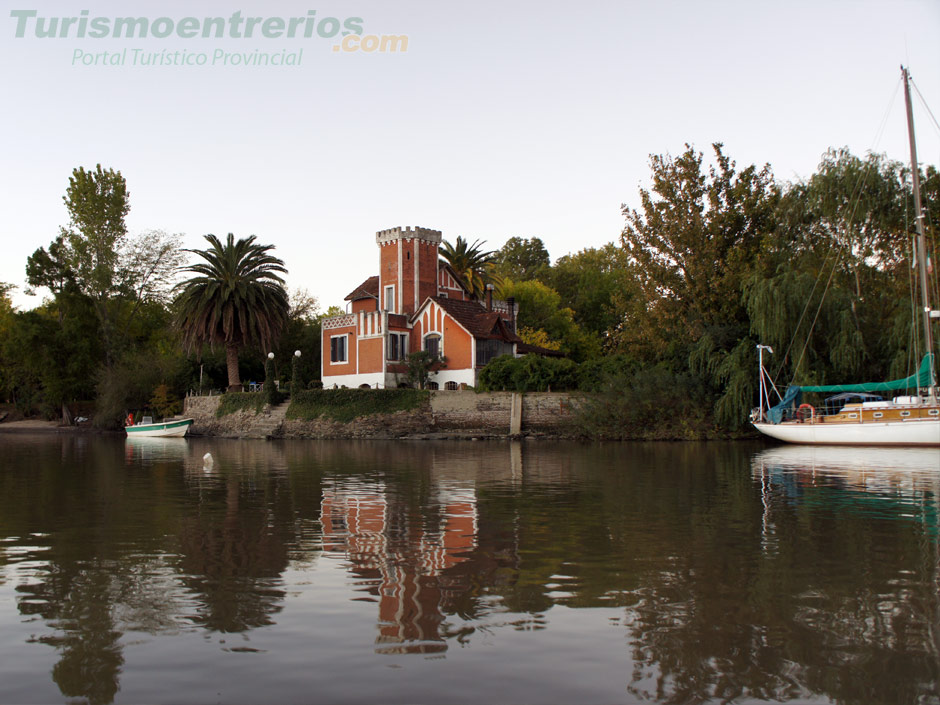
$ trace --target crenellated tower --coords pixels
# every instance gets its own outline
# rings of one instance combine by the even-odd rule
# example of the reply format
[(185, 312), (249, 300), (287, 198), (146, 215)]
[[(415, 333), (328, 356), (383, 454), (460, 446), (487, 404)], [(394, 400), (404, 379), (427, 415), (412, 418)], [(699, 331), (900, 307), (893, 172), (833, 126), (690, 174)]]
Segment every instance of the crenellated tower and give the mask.
[(376, 242), (380, 249), (379, 294), (379, 308), (393, 313), (409, 315), (414, 313), (426, 298), (438, 295), (438, 270), (439, 246), (442, 240), (441, 231), (418, 227), (397, 227), (376, 232)]

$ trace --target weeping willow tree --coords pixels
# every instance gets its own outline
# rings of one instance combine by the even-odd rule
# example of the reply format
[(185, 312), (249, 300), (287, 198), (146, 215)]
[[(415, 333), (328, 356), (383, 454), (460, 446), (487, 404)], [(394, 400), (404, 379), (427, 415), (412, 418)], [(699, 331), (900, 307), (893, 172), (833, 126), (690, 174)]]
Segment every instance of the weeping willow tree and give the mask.
[(863, 159), (843, 150), (828, 150), (815, 174), (805, 182), (791, 185), (781, 202), (778, 225), (751, 277), (744, 283), (743, 296), (753, 336), (777, 351), (769, 371), (781, 382), (824, 383), (903, 376), (914, 371), (919, 361), (911, 331), (912, 307), (910, 240), (913, 229), (911, 194), (906, 171), (901, 164), (872, 153)]

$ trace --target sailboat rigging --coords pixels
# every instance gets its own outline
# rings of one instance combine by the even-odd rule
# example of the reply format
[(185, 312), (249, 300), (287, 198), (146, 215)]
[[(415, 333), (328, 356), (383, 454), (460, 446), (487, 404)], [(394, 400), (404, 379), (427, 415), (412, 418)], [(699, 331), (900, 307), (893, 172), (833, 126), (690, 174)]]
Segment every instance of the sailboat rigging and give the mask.
[[(940, 390), (937, 385), (937, 368), (931, 325), (940, 318), (940, 311), (931, 307), (928, 283), (926, 242), (908, 70), (902, 65), (911, 163), (916, 233), (916, 255), (922, 310), (925, 354), (918, 372), (905, 378), (886, 382), (839, 385), (791, 385), (776, 405), (771, 405), (770, 392), (776, 388), (763, 366), (763, 354), (773, 352), (768, 346), (758, 345), (760, 402), (752, 412), (751, 419), (755, 429), (768, 436), (785, 442), (807, 444), (940, 446)], [(833, 393), (824, 406), (817, 408), (801, 402), (803, 392)], [(882, 392), (904, 392), (916, 388), (916, 395), (896, 396), (887, 401), (875, 394)]]

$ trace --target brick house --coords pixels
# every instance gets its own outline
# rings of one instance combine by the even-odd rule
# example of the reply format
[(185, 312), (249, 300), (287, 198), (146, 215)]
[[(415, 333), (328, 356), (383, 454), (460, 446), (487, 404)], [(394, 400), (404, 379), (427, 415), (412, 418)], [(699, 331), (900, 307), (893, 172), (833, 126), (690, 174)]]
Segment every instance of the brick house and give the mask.
[(432, 375), (432, 388), (451, 389), (476, 384), (478, 371), (496, 356), (516, 353), (523, 344), (515, 332), (517, 308), (514, 302), (493, 301), (490, 294), (483, 303), (473, 299), (459, 276), (438, 254), (442, 232), (418, 227), (384, 229), (375, 234), (379, 252), (379, 274), (368, 278), (346, 297), (348, 313), (322, 320), (321, 378), (325, 388), (350, 387), (395, 388), (404, 383), (406, 371), (403, 361), (409, 353), (425, 350), (445, 358), (446, 366)]

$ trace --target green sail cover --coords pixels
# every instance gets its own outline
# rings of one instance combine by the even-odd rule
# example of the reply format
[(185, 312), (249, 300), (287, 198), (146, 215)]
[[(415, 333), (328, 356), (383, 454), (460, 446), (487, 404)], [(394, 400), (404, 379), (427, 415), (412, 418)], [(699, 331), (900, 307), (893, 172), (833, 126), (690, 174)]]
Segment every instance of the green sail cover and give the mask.
[(935, 380), (931, 379), (932, 359), (933, 353), (928, 353), (923, 359), (919, 371), (915, 374), (905, 378), (886, 382), (832, 385), (806, 386), (800, 386), (800, 390), (804, 392), (832, 392), (836, 393), (845, 392), (872, 392), (895, 391), (927, 387), (935, 385)]

